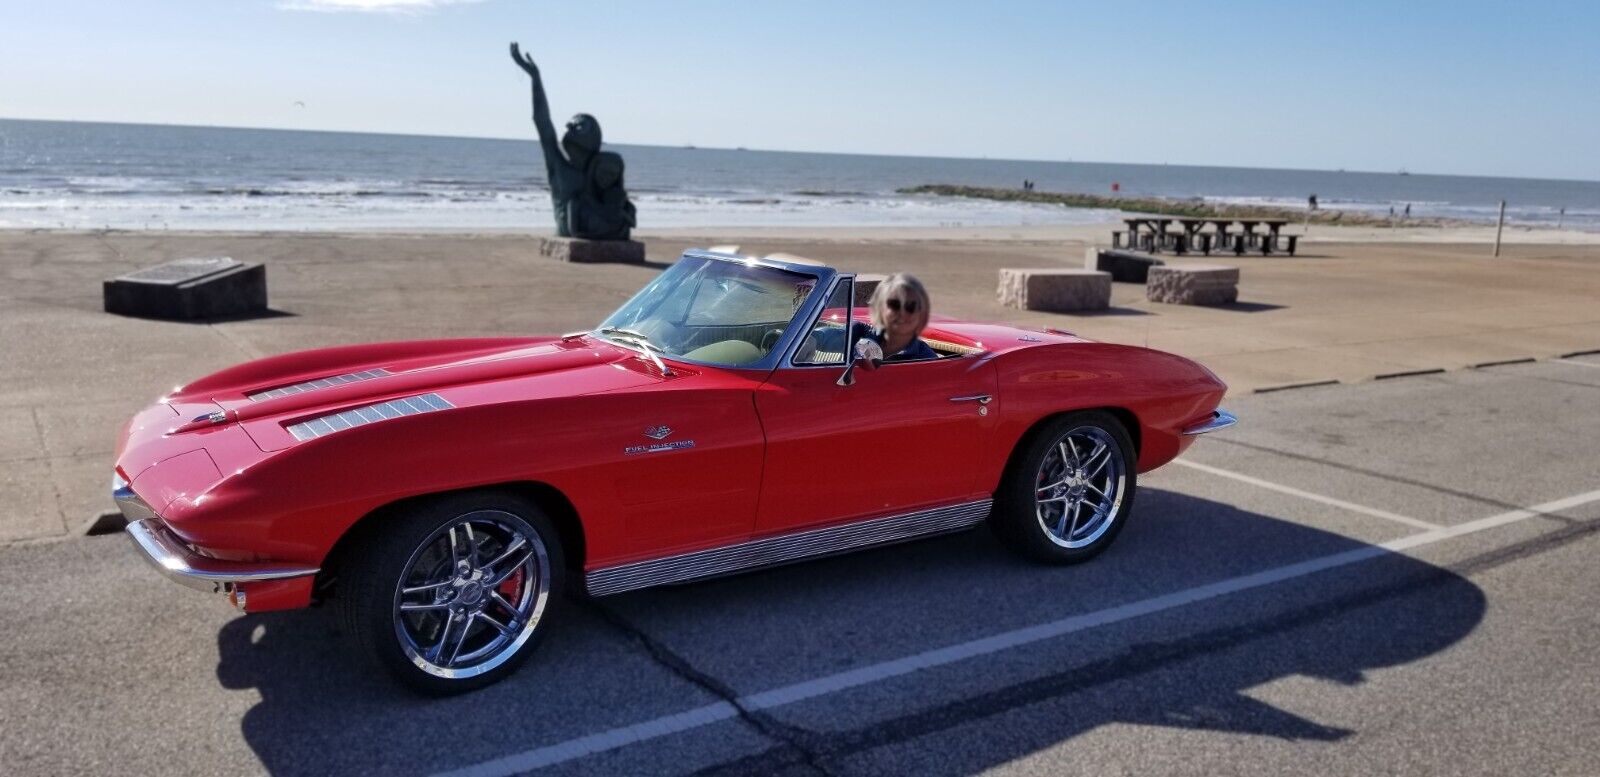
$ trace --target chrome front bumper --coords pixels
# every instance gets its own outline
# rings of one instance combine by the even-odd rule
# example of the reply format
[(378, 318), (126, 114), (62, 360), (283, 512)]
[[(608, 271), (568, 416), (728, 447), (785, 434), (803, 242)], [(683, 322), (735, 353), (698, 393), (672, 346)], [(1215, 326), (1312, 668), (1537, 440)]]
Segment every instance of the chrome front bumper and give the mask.
[(236, 584), (303, 577), (317, 574), (318, 568), (284, 564), (235, 562), (208, 558), (195, 553), (156, 518), (129, 522), (126, 532), (144, 557), (166, 576), (175, 582), (199, 590), (219, 593), (231, 591)]
[(318, 574), (319, 568), (269, 562), (257, 563), (226, 561), (205, 557), (195, 552), (169, 529), (148, 505), (119, 476), (113, 475), (113, 499), (128, 521), (126, 532), (140, 554), (168, 578), (182, 585), (202, 591), (221, 593), (234, 591), (237, 584), (295, 578)]
[(144, 500), (133, 491), (128, 483), (114, 470), (112, 481), (112, 500), (128, 522), (138, 521), (157, 518), (155, 513)]
[(1237, 423), (1237, 418), (1225, 410), (1218, 408), (1209, 419), (1185, 428), (1182, 432), (1183, 435), (1190, 436), (1203, 434), (1228, 428)]

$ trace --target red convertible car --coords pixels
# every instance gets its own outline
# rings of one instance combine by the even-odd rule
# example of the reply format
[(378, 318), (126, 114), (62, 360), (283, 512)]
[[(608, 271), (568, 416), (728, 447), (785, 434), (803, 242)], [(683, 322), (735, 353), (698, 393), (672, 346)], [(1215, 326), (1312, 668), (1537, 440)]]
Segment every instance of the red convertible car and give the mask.
[(935, 318), (921, 334), (938, 358), (883, 364), (868, 372), (846, 357), (846, 322), (867, 319), (856, 300), (855, 277), (803, 259), (690, 250), (594, 330), (565, 336), (421, 341), (358, 345), (282, 355), (235, 366), (177, 389), (131, 419), (117, 445), (113, 492), (138, 551), (177, 582), (226, 595), (238, 609), (269, 612), (329, 600), (374, 658), (416, 689), (448, 694), (502, 678), (530, 653), (564, 584), (601, 597), (987, 524), (1014, 550), (1047, 563), (1085, 560), (1110, 545), (1132, 510), (1137, 475), (1172, 460), (1198, 435), (1235, 423), (1218, 405), (1226, 386), (1204, 366), (1164, 352), (1088, 341), (1068, 333)]

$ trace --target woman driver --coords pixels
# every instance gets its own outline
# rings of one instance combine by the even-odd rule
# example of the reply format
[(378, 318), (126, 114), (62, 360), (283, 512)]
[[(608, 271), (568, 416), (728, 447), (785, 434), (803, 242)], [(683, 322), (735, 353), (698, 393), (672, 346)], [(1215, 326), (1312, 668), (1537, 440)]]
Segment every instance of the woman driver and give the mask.
[[(869, 301), (872, 329), (856, 326), (856, 347), (858, 356), (868, 356), (862, 366), (872, 369), (875, 357), (887, 361), (932, 359), (937, 356), (930, 346), (918, 338), (929, 320), (930, 300), (925, 288), (917, 278), (907, 273), (895, 273), (876, 286)], [(880, 358), (875, 354), (862, 354), (861, 350), (867, 341), (875, 343), (883, 354)]]

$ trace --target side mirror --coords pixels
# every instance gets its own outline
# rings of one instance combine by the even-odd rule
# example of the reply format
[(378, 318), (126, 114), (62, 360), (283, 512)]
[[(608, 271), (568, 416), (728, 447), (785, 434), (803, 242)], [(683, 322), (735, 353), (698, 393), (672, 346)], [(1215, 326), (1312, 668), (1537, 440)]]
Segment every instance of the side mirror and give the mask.
[(856, 342), (853, 351), (852, 358), (847, 365), (845, 371), (837, 381), (837, 385), (844, 386), (853, 385), (854, 381), (853, 372), (857, 362), (869, 361), (875, 364), (882, 362), (884, 354), (881, 346), (875, 342), (867, 339), (863, 339)]

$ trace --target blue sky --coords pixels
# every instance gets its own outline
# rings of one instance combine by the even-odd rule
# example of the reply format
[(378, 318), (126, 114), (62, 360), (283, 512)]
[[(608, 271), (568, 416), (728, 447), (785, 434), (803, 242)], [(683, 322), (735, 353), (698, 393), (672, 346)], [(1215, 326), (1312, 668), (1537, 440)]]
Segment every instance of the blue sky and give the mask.
[(584, 110), (598, 116), (610, 142), (895, 154), (1451, 173), (1600, 180), (1600, 4), (1590, 3), (1138, 2), (545, 2), (541, 0), (0, 0), (0, 117), (194, 124), (531, 138), (525, 77), (510, 62), (505, 45), (517, 39), (541, 64), (557, 117)]

